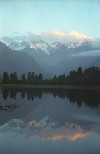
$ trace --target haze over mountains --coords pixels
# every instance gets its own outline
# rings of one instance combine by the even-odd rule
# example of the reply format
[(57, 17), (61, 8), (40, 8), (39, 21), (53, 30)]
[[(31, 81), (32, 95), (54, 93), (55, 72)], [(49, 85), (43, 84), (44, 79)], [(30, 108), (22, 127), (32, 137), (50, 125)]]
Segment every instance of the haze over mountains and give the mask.
[(9, 73), (14, 72), (16, 72), (20, 74), (24, 72), (32, 71), (34, 68), (34, 72), (41, 73), (39, 72), (43, 72), (43, 70), (40, 65), (36, 62), (37, 61), (33, 59), (35, 58), (30, 57), (26, 52), (25, 54), (22, 52), (18, 52), (11, 49), (4, 44), (5, 43), (0, 42), (0, 73), (3, 73), (5, 71)]
[(66, 32), (52, 31), (50, 32), (45, 32), (40, 35), (30, 34), (23, 36), (4, 37), (0, 39), (3, 42), (0, 42), (0, 73), (2, 73), (5, 71), (9, 72), (26, 73), (30, 71), (32, 72), (41, 73), (45, 76), (48, 77), (52, 76), (56, 74), (57, 75), (65, 73), (65, 74), (74, 69), (76, 69), (80, 66), (84, 68), (86, 68), (92, 66), (96, 66), (100, 67), (100, 40), (98, 39), (94, 39), (90, 38), (85, 35), (78, 32)]

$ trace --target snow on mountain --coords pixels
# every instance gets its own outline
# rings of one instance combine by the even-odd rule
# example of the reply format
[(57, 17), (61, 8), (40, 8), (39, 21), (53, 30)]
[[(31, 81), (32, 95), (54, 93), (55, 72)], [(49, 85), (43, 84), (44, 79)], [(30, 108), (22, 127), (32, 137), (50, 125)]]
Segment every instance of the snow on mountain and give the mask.
[(15, 52), (4, 44), (5, 43), (0, 42), (0, 66), (3, 66), (1, 67), (0, 68), (0, 74), (1, 74), (6, 71), (9, 73), (17, 71), (16, 72), (19, 74), (23, 74), (21, 73), (26, 72), (32, 71), (35, 70), (33, 71), (39, 73), (41, 72), (43, 73), (44, 72), (43, 69), (33, 57), (31, 57), (26, 53), (19, 51), (21, 52), (17, 52), (15, 49)]
[(28, 47), (29, 48), (35, 50), (36, 52), (40, 52), (40, 49), (42, 53), (43, 52), (49, 55), (53, 52), (52, 51), (58, 50), (64, 47), (66, 49), (71, 48), (75, 48), (81, 45), (80, 43), (76, 42), (69, 42), (65, 43), (67, 44), (56, 41), (51, 43), (46, 42), (48, 41), (42, 40), (39, 40), (37, 41), (25, 42), (27, 41), (16, 42), (18, 41), (14, 42), (11, 43), (7, 46), (13, 50), (18, 50), (16, 51), (22, 50)]
[(48, 54), (50, 54), (48, 49), (52, 46), (47, 42), (42, 40), (38, 40), (38, 41), (30, 43), (29, 42), (30, 46), (29, 44), (30, 48), (36, 49), (34, 50), (39, 49), (40, 49)]
[[(27, 46), (27, 42), (28, 43), (30, 47), (35, 49), (40, 48), (43, 50), (45, 50), (48, 54), (48, 48), (50, 47), (54, 48), (55, 46), (56, 48), (59, 41), (60, 43), (65, 45), (69, 48), (73, 48), (78, 46), (85, 41), (85, 42), (88, 41), (92, 42), (92, 44), (96, 49), (96, 47), (100, 47), (100, 39), (98, 38), (92, 38), (82, 33), (75, 31), (69, 31), (65, 32), (63, 31), (59, 31), (55, 30), (57, 31), (45, 31), (38, 35), (33, 33), (32, 32), (24, 35), (15, 35), (11, 37), (4, 37), (0, 38), (1, 41), (5, 43), (7, 44), (5, 45), (10, 45), (8, 46), (14, 50), (17, 49), (17, 50), (21, 50)], [(24, 41), (24, 45), (23, 43)]]
[(29, 47), (34, 49), (37, 50), (35, 49), (40, 49), (48, 54), (50, 54), (49, 51), (50, 48), (59, 48), (59, 46), (63, 45), (67, 47), (68, 48), (72, 48), (77, 47), (83, 42), (90, 39), (89, 37), (81, 33), (74, 31), (69, 32), (57, 31), (46, 31), (44, 32), (43, 32), (39, 35), (33, 34), (35, 33), (30, 33), (24, 36), (17, 35), (17, 36), (10, 37), (6, 37), (0, 38), (1, 42), (2, 41), (12, 49), (15, 50), (21, 50), (25, 48), (25, 47), (29, 45)]
[(24, 41), (19, 42), (15, 41), (17, 42), (13, 42), (8, 45), (8, 47), (12, 49), (13, 50), (22, 50), (29, 45), (28, 44), (28, 43)]
[[(7, 46), (13, 50), (11, 53), (15, 51), (15, 55), (19, 54), (19, 58), (25, 72), (26, 68), (28, 69), (26, 70), (31, 70), (33, 66), (33, 61), (36, 61), (36, 64), (42, 67), (44, 71), (50, 75), (51, 76), (56, 74), (57, 75), (69, 72), (71, 70), (76, 69), (80, 66), (84, 68), (96, 63), (96, 59), (100, 56), (100, 48), (99, 44), (100, 40), (90, 38), (87, 36), (78, 32), (73, 31), (69, 32), (52, 31), (46, 32), (48, 31), (44, 32), (40, 35), (30, 34), (31, 35), (12, 37), (14, 38), (7, 38), (9, 37), (2, 38), (3, 42), (5, 42)], [(14, 66), (12, 65), (10, 66), (11, 63), (16, 61), (16, 66), (17, 68), (17, 61), (12, 58), (12, 61), (10, 60), (12, 56), (9, 55), (9, 61), (10, 70), (15, 68), (11, 68)], [(30, 59), (31, 57), (31, 60), (25, 60), (26, 64), (22, 64), (23, 60), (21, 59)], [(7, 65), (4, 65), (3, 61), (5, 62), (1, 56), (1, 60), (3, 65), (8, 67), (8, 62)], [(7, 53), (6, 52), (6, 56), (5, 56), (3, 51), (3, 57), (7, 57)], [(37, 70), (34, 66), (34, 71)], [(18, 49), (20, 52), (16, 53)], [(20, 70), (22, 68), (18, 66)], [(8, 51), (8, 47), (6, 50)], [(22, 56), (24, 57), (20, 57), (20, 55)], [(7, 58), (6, 63), (8, 60)], [(35, 64), (34, 65), (37, 67)]]

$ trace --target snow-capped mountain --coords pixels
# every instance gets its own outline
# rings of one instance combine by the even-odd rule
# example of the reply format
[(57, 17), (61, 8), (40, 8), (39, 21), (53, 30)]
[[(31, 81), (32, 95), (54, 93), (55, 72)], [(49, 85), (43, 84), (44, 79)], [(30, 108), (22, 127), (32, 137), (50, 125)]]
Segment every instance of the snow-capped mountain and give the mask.
[(17, 42), (16, 40), (16, 42), (12, 42), (7, 46), (13, 50), (22, 50), (29, 45), (28, 44), (26, 41)]
[[(46, 54), (49, 55), (58, 56), (58, 54), (61, 58), (63, 56), (61, 55), (80, 52), (93, 50), (99, 48), (100, 48), (99, 44), (100, 40), (100, 39), (94, 39), (82, 33), (75, 31), (70, 31), (66, 32), (60, 31), (44, 31), (39, 35), (33, 34), (35, 33), (30, 33), (26, 35), (22, 36), (19, 35), (11, 37), (5, 37), (1, 38), (1, 42), (2, 40), (7, 46), (13, 50), (17, 50), (18, 51), (22, 50), (22, 51), (27, 49), (28, 52), (27, 53), (31, 56), (38, 54), (39, 55), (37, 56)], [(34, 53), (32, 53), (33, 50)], [(30, 53), (31, 50), (31, 54)]]
[(43, 69), (34, 58), (29, 56), (29, 54), (25, 53), (20, 51), (18, 52), (15, 50), (10, 49), (9, 47), (4, 44), (5, 43), (0, 42), (0, 66), (3, 66), (1, 67), (0, 68), (0, 74), (4, 73), (2, 72), (9, 72), (7, 73), (16, 72), (20, 74), (21, 74), (25, 72), (33, 71), (38, 73), (42, 72), (42, 73), (44, 72)]
[[(11, 37), (13, 38), (6, 37), (2, 38), (2, 41), (10, 48), (6, 48), (7, 50), (11, 49), (13, 54), (20, 54), (20, 61), (24, 62), (24, 58), (25, 56), (30, 59), (31, 63), (27, 63), (27, 67), (23, 67), (26, 66), (26, 62), (21, 66), (23, 66), (22, 71), (23, 69), (26, 73), (25, 69), (28, 68), (27, 71), (33, 68), (34, 73), (36, 69), (35, 70), (32, 63), (32, 61), (36, 61), (37, 65), (41, 66), (46, 73), (52, 76), (57, 75), (64, 73), (67, 73), (72, 70), (75, 69), (80, 66), (84, 68), (94, 65), (95, 66), (100, 66), (99, 61), (100, 53), (100, 49), (99, 42), (100, 40), (90, 38), (85, 35), (78, 32), (63, 32), (54, 31), (50, 32), (45, 32), (40, 35), (37, 36), (33, 34), (26, 36), (21, 36)], [(5, 56), (3, 57), (8, 57), (7, 55), (8, 53), (3, 52), (1, 53)], [(11, 62), (12, 64), (13, 59), (7, 65), (7, 69)], [(11, 68), (14, 70), (12, 67), (15, 65), (19, 65), (18, 64), (11, 65), (10, 70)], [(15, 63), (16, 59), (15, 58), (14, 63)], [(21, 69), (21, 67), (18, 68)]]
[(32, 32), (25, 35), (17, 35), (10, 37), (4, 37), (0, 38), (0, 40), (4, 42), (4, 44), (5, 42), (7, 46), (8, 44), (10, 48), (16, 50), (14, 49), (20, 50), (24, 48), (28, 45), (32, 48), (37, 49), (37, 48), (41, 48), (42, 50), (47, 51), (47, 48), (51, 48), (49, 47), (55, 48), (53, 47), (57, 48), (61, 43), (62, 46), (62, 44), (68, 47), (69, 48), (73, 48), (77, 47), (81, 45), (81, 43), (86, 42), (92, 42), (93, 45), (96, 49), (96, 47), (100, 47), (100, 40), (99, 38), (97, 39), (89, 37), (86, 35), (82, 33), (75, 31), (69, 31), (65, 32), (61, 31), (45, 31), (40, 34), (41, 35), (35, 35), (37, 34), (33, 33)]
[(19, 51), (24, 49), (28, 47), (29, 48), (34, 50), (38, 52), (39, 50), (43, 50), (41, 51), (49, 55), (51, 54), (53, 50), (58, 50), (63, 47), (65, 48), (65, 50), (72, 48), (75, 48), (81, 46), (81, 44), (77, 42), (69, 42), (65, 43), (67, 44), (56, 41), (51, 43), (46, 42), (48, 41), (41, 40), (39, 40), (37, 41), (25, 42), (27, 41), (16, 42), (18, 41), (14, 42), (11, 43), (7, 46), (13, 50), (15, 50)]
[(74, 31), (69, 32), (55, 31), (47, 31), (43, 32), (39, 35), (35, 35), (34, 33), (30, 33), (30, 34), (24, 36), (20, 36), (6, 37), (1, 38), (1, 42), (2, 41), (12, 49), (15, 50), (21, 50), (28, 46), (31, 48), (35, 49), (37, 51), (39, 49), (40, 49), (48, 54), (50, 54), (50, 52), (53, 48), (54, 51), (54, 49), (58, 49), (62, 46), (66, 47), (67, 48), (75, 48), (79, 46), (85, 41), (89, 41), (90, 39), (89, 37), (81, 33)]
[(32, 49), (35, 49), (36, 51), (41, 50), (46, 53), (49, 54), (51, 54), (49, 52), (49, 48), (51, 48), (51, 46), (48, 42), (41, 40), (40, 40), (33, 42), (29, 43), (29, 47)]

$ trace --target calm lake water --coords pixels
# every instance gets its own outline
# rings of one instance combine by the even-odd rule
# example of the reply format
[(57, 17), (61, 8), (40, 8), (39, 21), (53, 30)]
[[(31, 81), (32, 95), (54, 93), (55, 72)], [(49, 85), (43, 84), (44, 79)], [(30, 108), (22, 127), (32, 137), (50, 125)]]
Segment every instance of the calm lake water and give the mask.
[(100, 154), (100, 91), (86, 90), (74, 90), (40, 89), (19, 89), (1, 88), (0, 97), (0, 154)]

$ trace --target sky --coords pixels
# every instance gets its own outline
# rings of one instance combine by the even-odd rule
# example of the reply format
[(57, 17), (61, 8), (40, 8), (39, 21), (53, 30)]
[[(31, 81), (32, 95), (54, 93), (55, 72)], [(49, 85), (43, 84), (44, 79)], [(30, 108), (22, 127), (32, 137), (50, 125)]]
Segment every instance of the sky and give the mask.
[(99, 37), (100, 35), (100, 0), (0, 0), (0, 37), (6, 36), (10, 36), (18, 34), (23, 35), (21, 34), (32, 33), (39, 34), (46, 31), (61, 31), (65, 32), (70, 31), (77, 31), (91, 37)]

